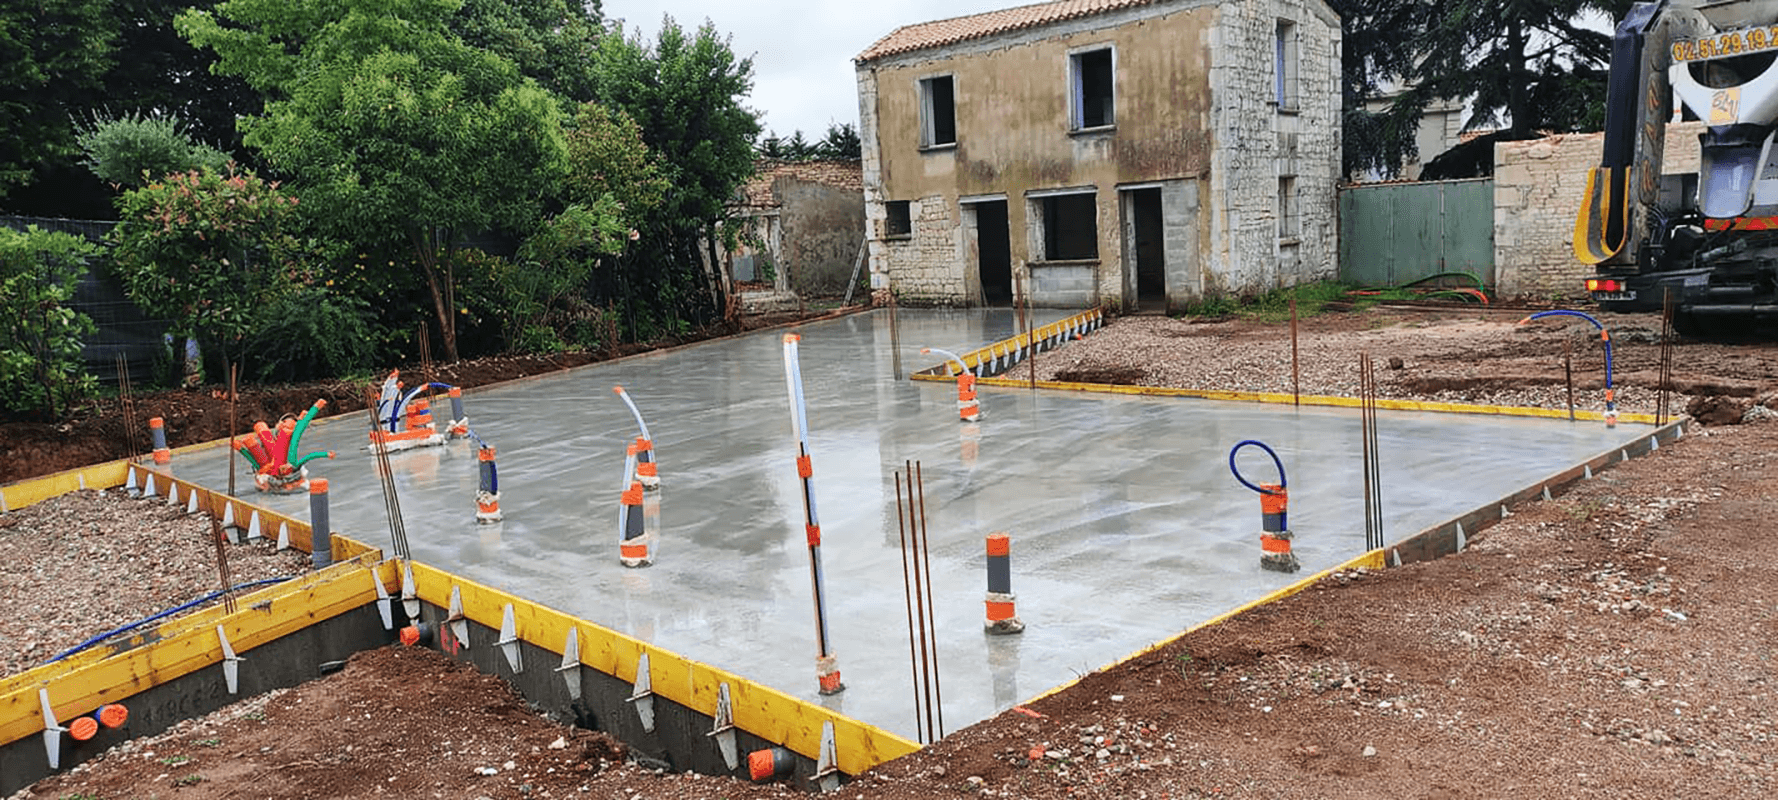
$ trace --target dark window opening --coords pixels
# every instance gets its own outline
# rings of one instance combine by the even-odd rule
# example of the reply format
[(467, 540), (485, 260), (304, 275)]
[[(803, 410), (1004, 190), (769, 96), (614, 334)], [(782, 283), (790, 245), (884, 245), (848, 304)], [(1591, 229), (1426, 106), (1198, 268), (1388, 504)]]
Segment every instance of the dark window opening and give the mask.
[(921, 80), (922, 110), (922, 146), (928, 147), (952, 144), (956, 141), (954, 85), (953, 76), (942, 76)]
[(889, 237), (910, 236), (912, 232), (911, 221), (910, 201), (890, 201), (886, 203), (887, 215), (885, 226), (885, 235)]
[(1096, 218), (1096, 195), (1091, 192), (1048, 196), (1041, 199), (1044, 246), (1044, 259), (1049, 261), (1098, 259), (1098, 244)]
[(1109, 48), (1072, 55), (1074, 82), (1073, 91), (1075, 103), (1075, 127), (1079, 129), (1109, 126), (1115, 123), (1114, 107), (1113, 51)]

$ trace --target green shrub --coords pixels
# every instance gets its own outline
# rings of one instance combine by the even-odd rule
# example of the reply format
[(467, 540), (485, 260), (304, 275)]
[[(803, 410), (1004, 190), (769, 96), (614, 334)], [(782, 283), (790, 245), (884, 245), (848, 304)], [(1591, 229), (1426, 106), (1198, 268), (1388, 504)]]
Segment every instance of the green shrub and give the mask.
[(77, 141), (85, 154), (83, 163), (102, 180), (116, 185), (138, 188), (172, 173), (204, 169), (219, 171), (224, 169), (229, 159), (226, 153), (193, 141), (175, 120), (131, 114), (115, 119), (97, 121), (78, 132)]
[(370, 325), (368, 304), (349, 295), (327, 293), (322, 287), (305, 285), (284, 293), (264, 308), (257, 325), (244, 336), (240, 357), (244, 373), (259, 381), (296, 382), (337, 377), (356, 372), (372, 365), (378, 347)]
[(91, 319), (67, 306), (82, 273), (97, 248), (79, 237), (29, 227), (23, 232), (0, 228), (0, 407), (10, 412), (38, 415), (58, 420), (76, 404), (94, 393), (96, 380), (84, 372), (80, 358), (82, 337), (96, 331)]

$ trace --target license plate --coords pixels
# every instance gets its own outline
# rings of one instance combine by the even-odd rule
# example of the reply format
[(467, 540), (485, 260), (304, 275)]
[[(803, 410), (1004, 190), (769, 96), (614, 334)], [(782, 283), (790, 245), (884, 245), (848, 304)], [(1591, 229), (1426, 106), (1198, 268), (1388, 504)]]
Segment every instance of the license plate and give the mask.
[(1631, 290), (1625, 290), (1612, 292), (1599, 291), (1593, 293), (1594, 299), (1598, 301), (1632, 301), (1636, 299), (1637, 295), (1635, 291)]

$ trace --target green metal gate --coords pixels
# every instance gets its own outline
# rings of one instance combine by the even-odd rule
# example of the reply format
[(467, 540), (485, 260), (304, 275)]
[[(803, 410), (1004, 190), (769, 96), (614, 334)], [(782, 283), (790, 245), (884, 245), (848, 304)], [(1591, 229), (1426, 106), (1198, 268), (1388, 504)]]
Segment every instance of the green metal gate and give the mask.
[(1469, 272), (1490, 288), (1494, 285), (1494, 184), (1491, 178), (1449, 181), (1357, 185), (1340, 189), (1340, 277), (1344, 282), (1372, 286), (1396, 286), (1446, 272)]

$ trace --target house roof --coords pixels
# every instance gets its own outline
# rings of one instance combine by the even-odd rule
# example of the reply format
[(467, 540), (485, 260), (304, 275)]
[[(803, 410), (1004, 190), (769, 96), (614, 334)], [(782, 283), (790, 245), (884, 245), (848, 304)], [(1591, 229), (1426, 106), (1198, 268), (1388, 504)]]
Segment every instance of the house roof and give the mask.
[(1048, 2), (966, 16), (902, 26), (876, 42), (857, 57), (857, 62), (866, 62), (887, 56), (951, 44), (1152, 3), (1158, 0), (1056, 0)]
[(788, 177), (807, 182), (820, 184), (840, 189), (862, 191), (862, 162), (845, 160), (785, 161), (762, 159), (757, 162), (754, 176), (744, 183), (739, 190), (738, 205), (749, 208), (774, 208), (781, 205), (772, 189), (779, 178)]

